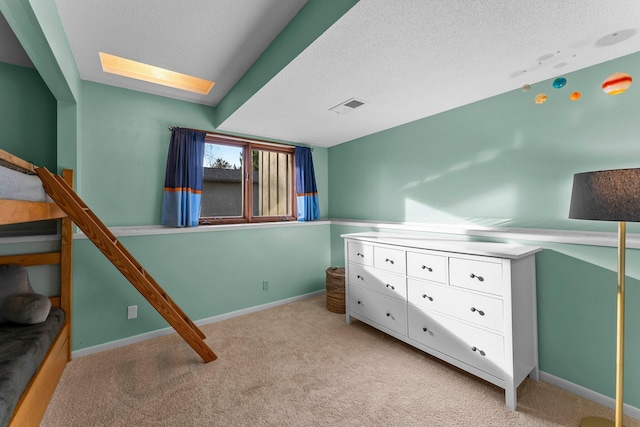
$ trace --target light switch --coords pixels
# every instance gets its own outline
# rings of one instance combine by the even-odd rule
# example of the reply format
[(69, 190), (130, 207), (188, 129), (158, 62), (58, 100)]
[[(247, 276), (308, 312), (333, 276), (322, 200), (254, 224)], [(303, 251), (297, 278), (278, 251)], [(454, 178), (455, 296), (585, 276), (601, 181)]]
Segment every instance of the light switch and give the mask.
[(128, 306), (127, 313), (127, 319), (133, 319), (137, 318), (137, 305), (131, 305), (133, 306)]

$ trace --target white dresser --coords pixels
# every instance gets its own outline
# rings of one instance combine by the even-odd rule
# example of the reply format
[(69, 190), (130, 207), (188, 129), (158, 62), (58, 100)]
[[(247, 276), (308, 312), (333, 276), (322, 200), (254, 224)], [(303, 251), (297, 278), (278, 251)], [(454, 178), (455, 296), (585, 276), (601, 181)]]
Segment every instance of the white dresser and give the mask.
[(346, 319), (348, 324), (355, 318), (430, 354), (505, 389), (507, 407), (513, 410), (517, 407), (516, 388), (528, 376), (538, 379), (535, 253), (543, 249), (538, 247), (510, 244), (429, 239), (410, 235), (397, 235), (370, 232), (341, 235), (345, 239)]

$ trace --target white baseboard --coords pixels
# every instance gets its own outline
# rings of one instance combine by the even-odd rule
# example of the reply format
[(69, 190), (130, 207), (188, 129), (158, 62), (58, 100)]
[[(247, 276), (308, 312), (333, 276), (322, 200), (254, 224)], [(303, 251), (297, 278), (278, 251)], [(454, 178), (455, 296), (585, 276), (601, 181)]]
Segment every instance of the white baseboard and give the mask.
[[(577, 395), (595, 402), (609, 408), (615, 408), (615, 399), (609, 397), (596, 392), (545, 372), (540, 371), (540, 380), (548, 383)], [(640, 409), (624, 403), (624, 414), (635, 419), (640, 420)]]
[[(102, 352), (170, 334), (175, 333), (174, 328), (169, 327), (161, 329), (94, 346), (89, 347), (78, 350), (72, 352), (72, 358), (76, 358)], [(197, 326), (201, 326), (260, 311), (325, 293), (325, 289), (273, 302), (231, 312), (194, 321)]]

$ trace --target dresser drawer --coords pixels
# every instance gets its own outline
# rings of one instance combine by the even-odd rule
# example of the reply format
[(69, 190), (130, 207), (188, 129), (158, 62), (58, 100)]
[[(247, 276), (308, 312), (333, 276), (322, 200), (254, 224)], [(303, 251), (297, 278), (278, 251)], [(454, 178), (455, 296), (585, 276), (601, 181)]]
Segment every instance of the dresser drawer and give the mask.
[(374, 247), (374, 266), (380, 269), (404, 275), (406, 274), (406, 267), (405, 252), (402, 250), (398, 250), (382, 247)]
[(349, 312), (359, 315), (376, 323), (394, 331), (404, 336), (407, 334), (407, 307), (405, 302), (394, 299), (357, 286), (349, 286)]
[(504, 314), (503, 301), (500, 299), (433, 283), (419, 281), (412, 279), (408, 279), (407, 286), (407, 295), (409, 303), (453, 317), (501, 332), (504, 332)]
[(373, 266), (373, 246), (365, 244), (358, 242), (351, 241), (347, 243), (347, 251), (348, 261), (365, 265)]
[(449, 269), (450, 285), (493, 294), (503, 296), (502, 266), (500, 263), (456, 258), (449, 258)]
[(505, 379), (504, 366), (504, 340), (503, 336), (433, 313), (424, 311), (417, 307), (410, 306), (408, 310), (409, 338), (501, 379)]
[(447, 283), (447, 258), (443, 256), (421, 253), (407, 252), (407, 275), (421, 279), (442, 283)]
[(356, 264), (349, 263), (349, 283), (376, 291), (391, 297), (396, 298), (402, 301), (406, 301), (406, 277), (402, 276), (370, 267)]

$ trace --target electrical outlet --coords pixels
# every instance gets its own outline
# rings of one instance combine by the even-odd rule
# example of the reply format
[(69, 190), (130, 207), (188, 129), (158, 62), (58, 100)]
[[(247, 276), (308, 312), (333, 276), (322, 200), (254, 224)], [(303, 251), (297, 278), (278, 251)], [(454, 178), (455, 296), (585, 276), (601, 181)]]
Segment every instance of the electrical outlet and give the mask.
[(132, 305), (134, 306), (128, 306), (127, 311), (127, 318), (128, 320), (137, 318), (137, 305)]
[(269, 286), (269, 285), (268, 281), (264, 280), (262, 283), (263, 287), (262, 285), (263, 290), (268, 290)]

